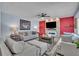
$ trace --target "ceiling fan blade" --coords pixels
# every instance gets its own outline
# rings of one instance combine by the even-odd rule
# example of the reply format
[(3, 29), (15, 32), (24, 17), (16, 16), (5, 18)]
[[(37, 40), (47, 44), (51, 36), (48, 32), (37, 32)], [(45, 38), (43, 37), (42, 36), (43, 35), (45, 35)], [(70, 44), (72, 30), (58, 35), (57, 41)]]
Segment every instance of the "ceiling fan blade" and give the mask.
[(48, 14), (43, 14), (46, 15)]
[(42, 17), (51, 17), (49, 16), (45, 13), (42, 13), (35, 16)]
[(49, 16), (44, 16), (47, 17), (51, 17)]

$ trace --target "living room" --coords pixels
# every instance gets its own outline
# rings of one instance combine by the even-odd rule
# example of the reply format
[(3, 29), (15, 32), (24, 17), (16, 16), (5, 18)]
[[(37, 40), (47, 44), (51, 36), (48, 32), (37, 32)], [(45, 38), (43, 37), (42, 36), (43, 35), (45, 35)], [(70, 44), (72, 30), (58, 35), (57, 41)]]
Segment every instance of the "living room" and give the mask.
[[(79, 53), (77, 53), (79, 49), (78, 50), (79, 46), (79, 29), (78, 31), (79, 27), (79, 2), (0, 2), (0, 41), (1, 39), (0, 44), (1, 48), (0, 46), (1, 51), (0, 54), (2, 56), (79, 56)], [(75, 52), (71, 52), (74, 50), (75, 50)], [(24, 52), (22, 51), (24, 48)], [(62, 43), (59, 42), (63, 41), (62, 42)], [(9, 47), (6, 47), (7, 46)]]

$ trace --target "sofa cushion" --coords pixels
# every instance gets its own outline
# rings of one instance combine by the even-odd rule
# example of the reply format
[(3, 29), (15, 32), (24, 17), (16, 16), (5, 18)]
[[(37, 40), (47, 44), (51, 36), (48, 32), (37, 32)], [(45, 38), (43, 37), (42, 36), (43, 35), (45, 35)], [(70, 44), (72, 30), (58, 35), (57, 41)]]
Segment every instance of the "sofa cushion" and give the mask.
[(10, 51), (6, 45), (5, 45), (4, 41), (0, 40), (0, 56), (11, 56), (12, 55)]
[(23, 38), (24, 41), (28, 41), (32, 39), (39, 37), (38, 36), (37, 32), (33, 31), (20, 31), (19, 33)]
[(73, 34), (72, 39), (73, 40), (79, 40), (79, 35), (75, 34)]
[(40, 49), (37, 47), (27, 43), (26, 41), (25, 43), (24, 49), (21, 53), (15, 54), (13, 55), (16, 56), (38, 56), (40, 53)]
[(79, 40), (79, 35), (74, 33), (72, 33), (64, 32), (65, 35), (69, 35), (70, 36), (71, 35), (72, 36), (72, 40)]
[(24, 46), (24, 42), (23, 41), (19, 41), (17, 42), (9, 38), (8, 37), (5, 41), (6, 44), (13, 54), (14, 53), (19, 53), (23, 50)]
[(28, 41), (27, 43), (35, 46), (41, 49), (40, 53), (41, 51), (41, 55), (42, 55), (46, 52), (44, 51), (47, 51), (49, 44), (47, 43), (36, 40), (30, 40), (32, 41)]
[(73, 42), (72, 37), (72, 35), (63, 35), (61, 36), (62, 40), (62, 41), (67, 42)]

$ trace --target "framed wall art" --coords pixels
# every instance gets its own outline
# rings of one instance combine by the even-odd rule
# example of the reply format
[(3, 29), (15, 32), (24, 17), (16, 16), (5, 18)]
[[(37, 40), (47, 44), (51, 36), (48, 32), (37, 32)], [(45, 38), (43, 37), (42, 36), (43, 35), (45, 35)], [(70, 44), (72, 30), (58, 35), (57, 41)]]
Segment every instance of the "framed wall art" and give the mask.
[(26, 20), (20, 19), (20, 30), (30, 30), (31, 26), (31, 22)]

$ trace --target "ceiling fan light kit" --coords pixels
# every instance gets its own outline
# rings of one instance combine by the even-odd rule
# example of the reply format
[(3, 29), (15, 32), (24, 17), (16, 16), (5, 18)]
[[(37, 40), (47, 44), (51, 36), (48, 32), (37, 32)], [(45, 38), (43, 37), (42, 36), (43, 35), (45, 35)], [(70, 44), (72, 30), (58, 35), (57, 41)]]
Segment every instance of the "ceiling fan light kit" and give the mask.
[(36, 16), (43, 17), (51, 17), (49, 16), (45, 13), (42, 13)]

